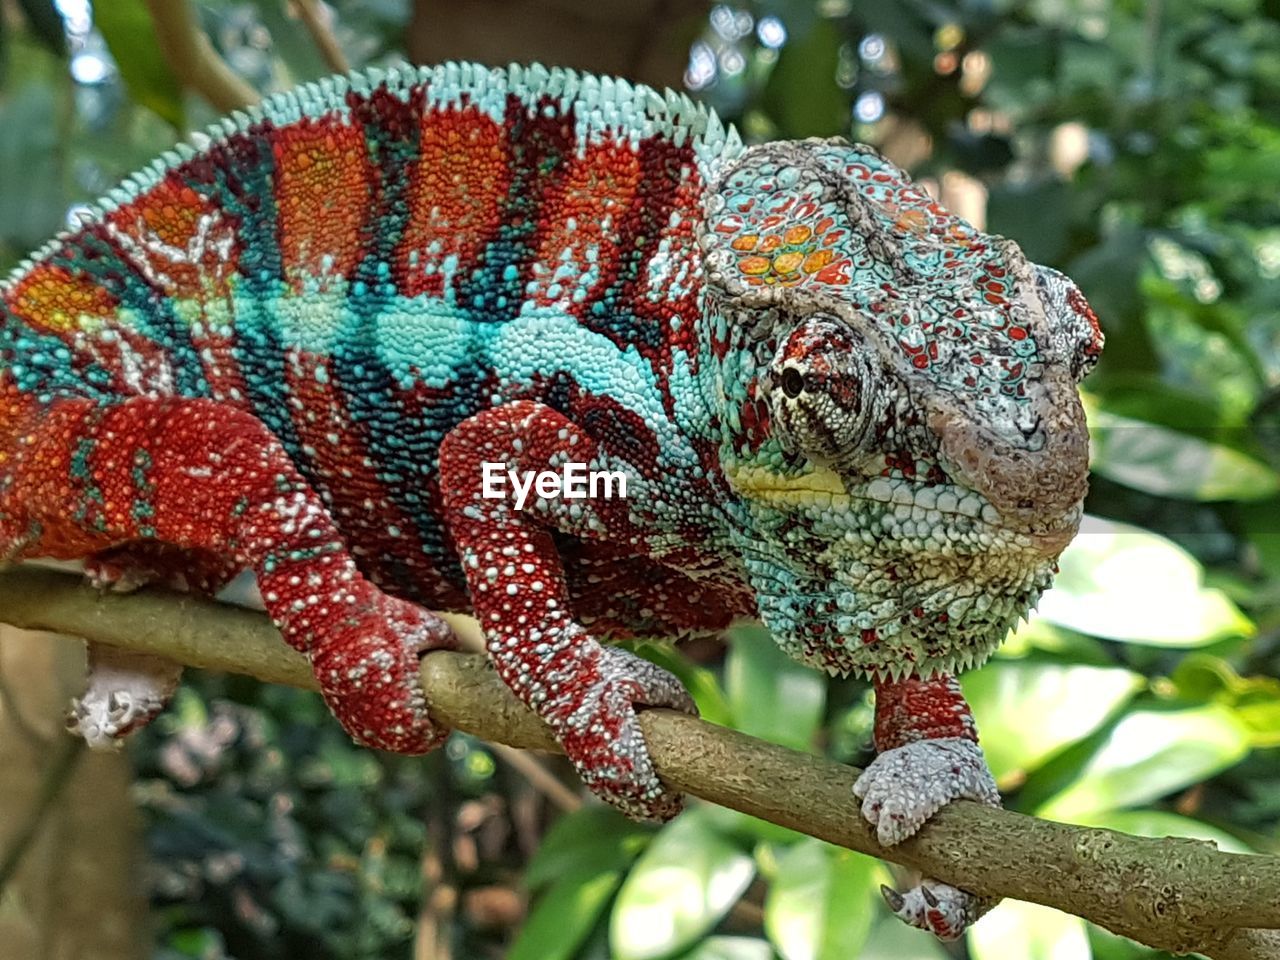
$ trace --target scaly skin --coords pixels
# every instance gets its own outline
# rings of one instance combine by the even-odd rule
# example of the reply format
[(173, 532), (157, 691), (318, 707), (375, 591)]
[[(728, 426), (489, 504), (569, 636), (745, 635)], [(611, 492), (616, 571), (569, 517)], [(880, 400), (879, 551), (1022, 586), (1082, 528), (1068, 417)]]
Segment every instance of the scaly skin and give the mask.
[[(441, 742), (416, 679), (418, 657), (453, 640), (434, 610), (470, 611), (481, 621), (498, 674), (551, 725), (591, 789), (636, 817), (670, 817), (680, 804), (655, 776), (634, 713), (639, 704), (693, 710), (689, 696), (662, 670), (601, 643), (609, 636), (717, 632), (738, 617), (761, 616), (787, 652), (827, 671), (868, 676), (878, 687), (877, 758), (857, 786), (883, 840), (896, 843), (957, 795), (998, 802), (952, 673), (982, 661), (1043, 589), (1079, 521), (1088, 447), (1075, 386), (1102, 348), (1096, 321), (1072, 282), (940, 209), (899, 170), (865, 146), (818, 140), (750, 147), (685, 98), (567, 71), (451, 65), (331, 80), (280, 97), (164, 157), (18, 269), (0, 291), (0, 558), (88, 558), (97, 580), (127, 587), (161, 574), (204, 592), (249, 567), (285, 640), (308, 655), (333, 713), (360, 743), (416, 754)], [(80, 718), (90, 738), (108, 739), (146, 720), (167, 694), (167, 669), (103, 658)], [(483, 461), (524, 472), (578, 461), (626, 475), (626, 499), (484, 498)], [(928, 881), (889, 903), (910, 922), (955, 937), (979, 910), (968, 894)]]

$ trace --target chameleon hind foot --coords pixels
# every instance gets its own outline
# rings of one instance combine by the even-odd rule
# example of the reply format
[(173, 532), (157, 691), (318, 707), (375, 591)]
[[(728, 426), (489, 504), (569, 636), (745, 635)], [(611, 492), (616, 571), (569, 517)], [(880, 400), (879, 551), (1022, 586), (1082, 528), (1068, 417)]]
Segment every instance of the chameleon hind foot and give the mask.
[(73, 700), (66, 722), (68, 731), (83, 738), (92, 749), (110, 749), (118, 747), (125, 736), (149, 724), (167, 705), (177, 687), (182, 671), (182, 665), (166, 658), (129, 651), (104, 644), (90, 643), (88, 647), (88, 675), (85, 692)]
[[(166, 658), (90, 642), (88, 646), (88, 669), (84, 694), (73, 699), (66, 721), (68, 731), (83, 738), (92, 749), (118, 748), (123, 738), (149, 724), (168, 705), (181, 678), (182, 665)], [(198, 551), (185, 551), (162, 543), (138, 541), (96, 553), (85, 559), (84, 570), (87, 581), (98, 590), (127, 594), (155, 582), (180, 591), (212, 596), (240, 571), (240, 563)]]
[(892, 912), (909, 925), (933, 934), (942, 941), (958, 940), (986, 909), (986, 903), (974, 895), (945, 883), (931, 879), (924, 879), (901, 893), (887, 886), (881, 885), (881, 893)]

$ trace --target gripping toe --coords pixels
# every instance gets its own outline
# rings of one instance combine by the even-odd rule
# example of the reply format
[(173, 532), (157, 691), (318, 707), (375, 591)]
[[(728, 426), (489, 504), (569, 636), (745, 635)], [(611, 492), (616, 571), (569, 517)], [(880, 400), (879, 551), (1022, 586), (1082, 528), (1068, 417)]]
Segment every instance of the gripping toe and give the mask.
[(983, 912), (984, 902), (972, 894), (934, 879), (925, 879), (902, 893), (882, 885), (881, 892), (891, 911), (909, 925), (930, 932), (943, 941), (959, 939)]
[(881, 753), (864, 771), (854, 785), (853, 791), (862, 801), (862, 814), (877, 830), (877, 838), (884, 846), (893, 846), (914, 835), (931, 816), (952, 800), (964, 798), (999, 806), (999, 793), (978, 745), (970, 739), (954, 737), (919, 740)]
[(691, 697), (675, 677), (650, 662), (618, 648), (600, 647), (595, 671), (596, 681), (584, 690), (577, 691), (564, 709), (553, 714), (552, 723), (566, 752), (585, 783), (593, 792), (634, 819), (661, 821), (673, 818), (684, 807), (681, 795), (671, 790), (657, 778), (636, 713), (636, 706), (664, 707), (695, 715), (697, 711)]
[(327, 625), (310, 638), (307, 651), (327, 704), (349, 734), (360, 744), (403, 754), (423, 754), (437, 747), (449, 733), (429, 717), (427, 697), (421, 685), (419, 666), (422, 655), (434, 649), (452, 649), (457, 645), (453, 632), (441, 618), (421, 608), (373, 589), (367, 603), (337, 624)]

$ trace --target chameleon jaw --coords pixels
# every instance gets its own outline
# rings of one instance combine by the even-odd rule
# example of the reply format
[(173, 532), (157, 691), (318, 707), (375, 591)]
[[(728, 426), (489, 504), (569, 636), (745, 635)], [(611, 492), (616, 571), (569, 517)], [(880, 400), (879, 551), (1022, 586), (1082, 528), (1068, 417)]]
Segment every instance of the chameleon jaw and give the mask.
[(726, 477), (737, 492), (751, 503), (778, 511), (881, 512), (900, 512), (903, 521), (915, 518), (915, 508), (925, 511), (923, 522), (933, 525), (961, 525), (978, 538), (981, 549), (989, 549), (1002, 542), (1012, 549), (1025, 550), (1044, 558), (1055, 559), (1075, 535), (1084, 512), (1078, 500), (1054, 516), (1025, 518), (1019, 513), (1009, 517), (980, 493), (958, 487), (930, 485), (899, 478), (875, 477), (851, 488), (835, 470), (816, 463), (804, 474), (786, 475), (761, 466), (743, 465), (726, 469)]

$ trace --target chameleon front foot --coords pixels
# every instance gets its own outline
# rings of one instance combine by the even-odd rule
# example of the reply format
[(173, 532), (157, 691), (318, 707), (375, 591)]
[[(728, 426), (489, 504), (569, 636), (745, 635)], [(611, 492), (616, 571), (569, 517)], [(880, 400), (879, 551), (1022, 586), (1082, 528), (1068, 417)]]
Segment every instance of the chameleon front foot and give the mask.
[(698, 712), (690, 696), (677, 679), (663, 669), (627, 651), (612, 647), (600, 647), (590, 684), (570, 698), (565, 705), (549, 712), (553, 729), (585, 784), (597, 795), (634, 819), (664, 821), (676, 816), (682, 808), (682, 796), (670, 790), (657, 778), (637, 717), (636, 706), (665, 707), (694, 715)]
[(996, 806), (1000, 804), (998, 789), (976, 742), (961, 736), (913, 741), (880, 753), (855, 782), (853, 791), (862, 801), (862, 815), (876, 828), (878, 841), (885, 846), (893, 846), (914, 835), (931, 816), (954, 799), (968, 799)]
[[(878, 839), (884, 846), (893, 846), (914, 835), (931, 816), (954, 799), (968, 799), (999, 807), (999, 791), (977, 743), (964, 737), (919, 739), (880, 753), (857, 780), (852, 790), (862, 801), (862, 814), (876, 829)], [(905, 922), (947, 940), (958, 939), (983, 911), (983, 903), (974, 895), (928, 877), (901, 894), (884, 886), (881, 890), (891, 910)]]
[(926, 931), (945, 941), (958, 940), (982, 912), (983, 902), (972, 894), (937, 880), (925, 879), (905, 891), (899, 892), (882, 884), (881, 892), (891, 911), (907, 924)]

